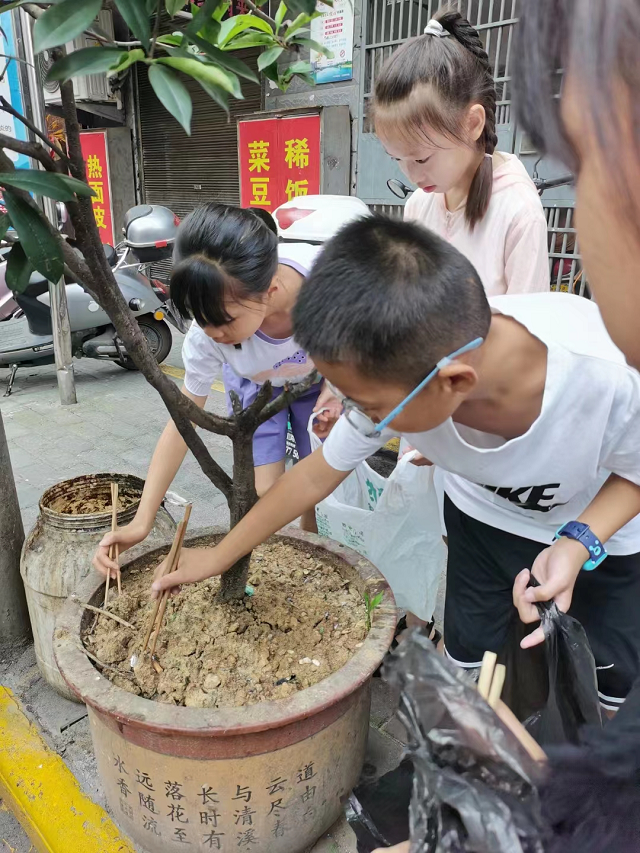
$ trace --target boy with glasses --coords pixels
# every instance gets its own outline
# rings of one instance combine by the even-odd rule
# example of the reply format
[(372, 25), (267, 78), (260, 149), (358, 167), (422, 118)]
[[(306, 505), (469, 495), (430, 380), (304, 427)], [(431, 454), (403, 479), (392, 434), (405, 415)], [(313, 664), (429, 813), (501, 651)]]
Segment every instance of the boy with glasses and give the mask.
[[(345, 411), (322, 448), (287, 472), (216, 549), (185, 551), (179, 572), (153, 582), (154, 591), (222, 573), (245, 553), (330, 493), (360, 463), (396, 434), (445, 471), (445, 514), (449, 551), (444, 634), (447, 653), (459, 666), (478, 667), (486, 650), (498, 651), (504, 643), (515, 602), (524, 622), (537, 621), (536, 601), (555, 599), (561, 610), (569, 610), (585, 627), (597, 661), (601, 702), (612, 711), (620, 706), (636, 675), (640, 630), (640, 519), (635, 518), (640, 511), (640, 378), (609, 339), (595, 304), (567, 294), (537, 294), (487, 298), (475, 269), (456, 249), (418, 225), (374, 217), (347, 226), (326, 248), (301, 290), (294, 312), (295, 335), (323, 374), (345, 397)], [(543, 640), (541, 628), (522, 641), (527, 647)], [(528, 589), (529, 568), (542, 586)]]

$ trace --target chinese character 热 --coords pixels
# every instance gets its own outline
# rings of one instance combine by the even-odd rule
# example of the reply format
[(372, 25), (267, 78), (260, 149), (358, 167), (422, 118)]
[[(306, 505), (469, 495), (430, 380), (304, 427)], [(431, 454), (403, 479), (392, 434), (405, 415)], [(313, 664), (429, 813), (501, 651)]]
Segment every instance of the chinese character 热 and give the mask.
[(160, 836), (161, 834), (158, 829), (157, 821), (153, 818), (145, 814), (142, 815), (143, 823), (143, 828), (148, 831), (156, 835)]
[(173, 822), (177, 821), (181, 823), (189, 823), (189, 819), (185, 817), (186, 812), (182, 805), (171, 804), (169, 811), (167, 815), (171, 820)]
[(190, 843), (186, 838), (186, 834), (187, 834), (185, 830), (180, 828), (175, 828), (174, 833), (173, 840), (183, 843), (189, 844)]
[(212, 831), (207, 835), (203, 836), (203, 843), (207, 845), (211, 848), (221, 849), (221, 837), (225, 833), (219, 833)]
[(119, 772), (128, 775), (128, 771), (126, 771), (125, 762), (121, 759), (119, 755), (114, 757), (114, 766), (117, 767)]
[(146, 809), (150, 812), (155, 814), (158, 813), (155, 806), (155, 801), (151, 794), (146, 795), (142, 792), (138, 792), (139, 794), (139, 802), (142, 807)]
[(313, 778), (317, 775), (313, 769), (313, 762), (311, 762), (298, 771), (298, 783), (309, 780)]
[(287, 778), (277, 777), (268, 784), (267, 789), (270, 797), (280, 792), (284, 792), (285, 788), (283, 784), (287, 782)]
[(165, 784), (166, 794), (164, 795), (168, 798), (170, 797), (174, 800), (180, 800), (184, 798), (184, 795), (181, 793), (182, 783), (166, 781)]
[(102, 167), (98, 158), (97, 155), (90, 155), (87, 160), (87, 168), (88, 178), (102, 178), (103, 176)]
[(269, 146), (269, 141), (255, 141), (248, 143), (249, 153), (249, 172), (257, 171), (260, 175), (263, 171), (267, 172), (270, 171)]
[(148, 773), (140, 771), (136, 769), (136, 781), (150, 791), (154, 791), (154, 786), (153, 788), (152, 782)]
[(307, 802), (315, 797), (316, 790), (316, 786), (311, 786), (307, 785), (306, 790), (302, 793), (301, 798), (302, 802)]
[(120, 807), (121, 812), (131, 820), (133, 820), (134, 816), (133, 809), (131, 805), (124, 800), (120, 799), (119, 801)]
[(296, 197), (305, 196), (308, 194), (308, 181), (304, 180), (294, 181), (290, 179), (289, 180), (286, 187), (285, 192), (289, 201)]
[(231, 799), (235, 800), (239, 800), (244, 799), (248, 804), (251, 800), (252, 792), (248, 786), (244, 787), (237, 785), (237, 791), (236, 795)]
[(218, 819), (220, 816), (216, 809), (210, 809), (207, 811), (200, 812), (200, 820), (201, 824), (207, 825), (211, 825), (216, 829), (218, 824)]
[(215, 799), (218, 795), (213, 789), (212, 787), (208, 787), (202, 786), (201, 794), (200, 795), (202, 798), (202, 804), (207, 805), (208, 803), (219, 804), (219, 800)]
[(283, 837), (287, 829), (285, 822), (278, 819), (275, 824), (272, 830), (273, 835), (277, 838), (279, 837)]
[(103, 187), (104, 185), (102, 181), (90, 181), (89, 185), (95, 194), (93, 198), (96, 203), (104, 204), (104, 198)]
[(97, 227), (100, 228), (106, 229), (105, 216), (105, 209), (100, 207), (95, 206), (93, 209), (96, 223)]
[(127, 798), (131, 792), (127, 784), (123, 778), (119, 778), (117, 784), (120, 790), (121, 795)]
[(306, 168), (309, 164), (309, 148), (307, 138), (302, 139), (290, 139), (285, 141), (285, 161), (289, 168), (297, 167), (300, 168)]
[(270, 808), (269, 815), (275, 812), (277, 815), (282, 810), (286, 809), (286, 806), (282, 805), (283, 798), (278, 798), (278, 799), (270, 803)]
[(265, 178), (250, 178), (253, 197), (250, 201), (250, 206), (256, 205), (265, 206), (271, 206), (271, 202), (267, 197), (269, 190), (269, 177)]
[(237, 847), (246, 846), (252, 844), (257, 844), (258, 840), (255, 836), (255, 829), (251, 828), (241, 833), (238, 834), (238, 840)]
[(252, 825), (252, 817), (256, 814), (255, 810), (250, 809), (250, 808), (247, 804), (242, 811), (236, 810), (234, 814), (235, 820), (236, 825)]

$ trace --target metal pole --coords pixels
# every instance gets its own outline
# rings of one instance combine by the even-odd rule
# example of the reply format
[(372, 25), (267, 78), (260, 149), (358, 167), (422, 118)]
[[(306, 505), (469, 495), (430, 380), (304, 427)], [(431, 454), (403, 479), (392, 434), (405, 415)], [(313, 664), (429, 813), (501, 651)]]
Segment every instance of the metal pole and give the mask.
[(24, 588), (20, 574), (20, 557), (24, 538), (24, 531), (1, 413), (0, 414), (0, 493), (3, 497), (0, 518), (0, 645), (9, 644), (28, 639), (30, 635), (30, 625)]
[[(71, 341), (71, 335), (65, 283), (62, 277), (59, 282), (49, 282), (49, 292), (56, 370), (60, 399), (63, 405), (77, 404)], [(30, 15), (20, 8), (23, 41), (29, 94), (35, 126), (46, 135), (46, 120), (42, 84), (34, 54)], [(45, 214), (54, 227), (57, 227), (57, 215), (55, 203), (51, 198), (43, 198)]]

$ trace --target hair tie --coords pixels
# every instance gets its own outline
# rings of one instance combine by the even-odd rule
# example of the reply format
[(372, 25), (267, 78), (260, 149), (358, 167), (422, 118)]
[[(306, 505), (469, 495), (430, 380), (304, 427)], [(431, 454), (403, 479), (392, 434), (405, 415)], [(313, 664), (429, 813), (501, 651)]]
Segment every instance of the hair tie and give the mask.
[(434, 19), (431, 19), (426, 26), (424, 30), (424, 34), (432, 35), (440, 38), (444, 38), (452, 35), (444, 28), (440, 22)]

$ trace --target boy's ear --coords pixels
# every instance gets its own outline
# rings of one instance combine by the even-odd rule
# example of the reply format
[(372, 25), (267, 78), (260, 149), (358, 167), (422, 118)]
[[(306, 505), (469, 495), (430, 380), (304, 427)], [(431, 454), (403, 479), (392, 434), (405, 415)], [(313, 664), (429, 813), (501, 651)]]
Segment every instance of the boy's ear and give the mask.
[(457, 394), (468, 395), (476, 386), (478, 382), (478, 377), (476, 371), (472, 366), (459, 361), (455, 361), (442, 369), (438, 375), (441, 380), (448, 389), (450, 391)]

